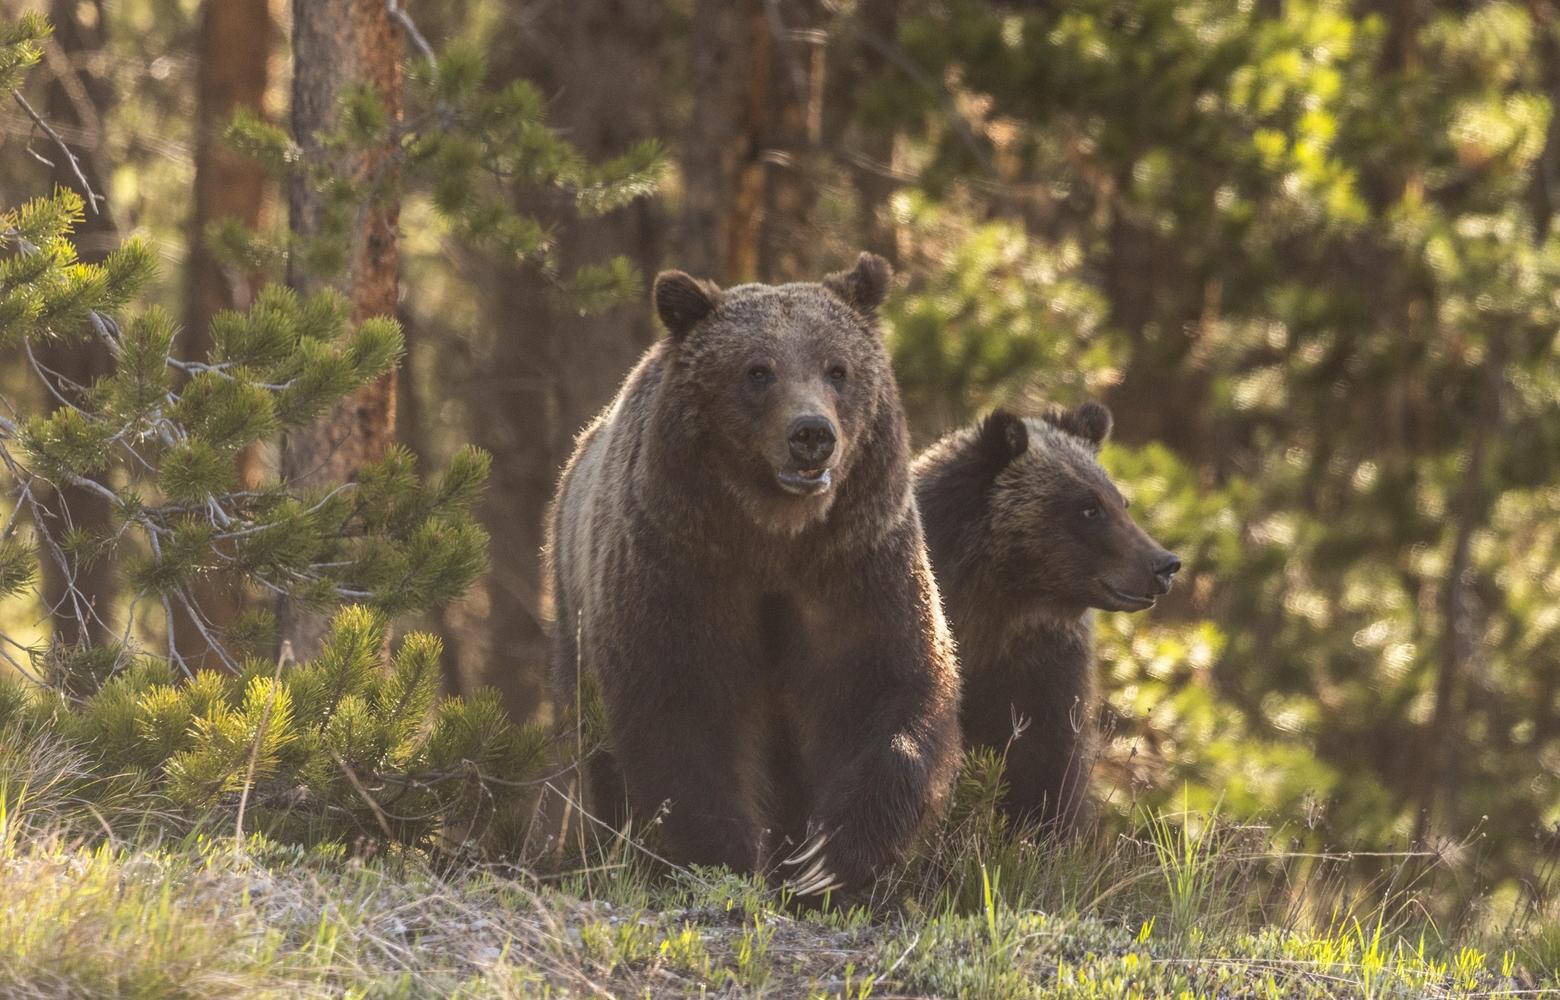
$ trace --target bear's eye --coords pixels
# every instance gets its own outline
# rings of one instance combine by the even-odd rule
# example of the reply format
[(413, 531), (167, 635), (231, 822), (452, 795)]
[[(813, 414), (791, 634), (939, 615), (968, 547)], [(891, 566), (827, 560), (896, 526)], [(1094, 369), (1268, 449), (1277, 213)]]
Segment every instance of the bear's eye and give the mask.
[(748, 371), (747, 375), (749, 380), (753, 385), (761, 387), (768, 385), (773, 378), (773, 372), (767, 365), (753, 365)]
[(844, 366), (839, 364), (835, 364), (828, 369), (827, 374), (830, 381), (839, 384), (843, 383), (847, 377), (847, 372)]
[(1103, 512), (1101, 507), (1096, 503), (1091, 502), (1082, 507), (1081, 513), (1084, 518), (1092, 520), (1100, 517)]

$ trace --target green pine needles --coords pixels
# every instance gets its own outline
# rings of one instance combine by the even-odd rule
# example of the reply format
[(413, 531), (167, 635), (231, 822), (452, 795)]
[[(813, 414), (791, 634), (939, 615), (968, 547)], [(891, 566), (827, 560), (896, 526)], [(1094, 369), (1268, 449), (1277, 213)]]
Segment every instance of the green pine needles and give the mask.
[(347, 607), (337, 614), (319, 657), (307, 663), (279, 668), (267, 659), (247, 658), (236, 672), (204, 669), (182, 679), (165, 657), (140, 656), (84, 699), (0, 675), (0, 742), (24, 747), (45, 740), (77, 758), (77, 780), (96, 775), (98, 796), (111, 789), (171, 808), (174, 817), (197, 817), (205, 826), (294, 843), (405, 844), (454, 852), (481, 846), (520, 847), (529, 823), (537, 783), (514, 778), (539, 773), (551, 757), (551, 738), (543, 728), (513, 726), (492, 692), (462, 699), (440, 697), (439, 640), (414, 632), (386, 657), (386, 619), (364, 607)]
[[(364, 203), (399, 198), (411, 190), (427, 194), (442, 221), (467, 245), (494, 249), (545, 276), (563, 300), (583, 312), (599, 312), (640, 293), (643, 278), (626, 257), (616, 256), (565, 271), (556, 258), (553, 223), (519, 205), (546, 207), (552, 215), (592, 218), (614, 211), (659, 190), (665, 166), (664, 152), (655, 140), (642, 141), (605, 162), (591, 162), (545, 119), (546, 97), (532, 82), (519, 80), (498, 88), (487, 86), (488, 68), (481, 50), (456, 44), (432, 59), (417, 60), (409, 68), (404, 115), (394, 121), (371, 86), (354, 87), (344, 95), (335, 127), (321, 136), (312, 155), (286, 130), (241, 110), (226, 132), (229, 142), (280, 177), (300, 177), (322, 197), (319, 233), (311, 238), (266, 239), (229, 221), (215, 223), (209, 236), (220, 254), (253, 269), (277, 268), (291, 256), (309, 274), (330, 277), (347, 268), (352, 225)], [(339, 150), (371, 151), (392, 149), (379, 168), (356, 177), (344, 175), (330, 155)]]
[[(319, 417), (332, 403), (392, 370), (403, 348), (397, 323), (377, 317), (350, 329), (347, 301), (330, 289), (305, 299), (280, 286), (267, 287), (247, 313), (223, 312), (211, 324), (213, 347), (204, 360), (181, 360), (174, 355), (175, 326), (167, 314), (152, 308), (121, 326), (111, 315), (151, 273), (150, 250), (128, 243), (99, 266), (78, 263), (67, 236), (83, 211), (79, 197), (64, 191), (0, 217), (7, 258), (0, 259), (0, 312), (9, 317), (0, 347), (18, 346), (57, 404), (52, 413), (18, 420), (0, 416), (0, 455), (15, 503), (0, 546), (0, 594), (20, 593), (37, 579), (33, 553), (16, 541), (24, 511), (42, 555), (66, 566), (85, 559), (108, 559), (122, 566), (137, 601), (161, 603), (169, 621), (176, 609), (194, 620), (206, 647), (234, 670), (240, 665), (228, 638), (211, 630), (192, 597), (195, 580), (215, 572), (236, 576), (263, 592), (322, 608), (357, 601), (391, 615), (422, 609), (459, 594), (485, 567), (486, 537), (470, 514), (486, 478), (488, 458), (472, 448), (458, 453), (442, 476), (425, 483), (405, 449), (393, 449), (355, 481), (312, 493), (295, 492), (284, 482), (243, 489), (237, 473), (241, 450)], [(90, 386), (76, 385), (46, 369), (32, 348), (41, 339), (99, 337), (113, 359), (113, 371)], [(105, 531), (95, 534), (74, 528), (57, 486), (73, 486), (113, 512)], [(66, 600), (81, 620), (108, 626), (108, 612), (72, 590)], [(189, 669), (170, 629), (167, 656), (182, 673)]]
[[(181, 357), (176, 323), (161, 309), (130, 307), (155, 273), (153, 249), (130, 240), (97, 264), (80, 262), (70, 235), (86, 211), (78, 194), (64, 190), (0, 213), (0, 350), (36, 382), (32, 412), (0, 398), (0, 599), (30, 596), (49, 566), (64, 588), (44, 616), (75, 621), (79, 644), (13, 634), (21, 614), (0, 619), (0, 748), (47, 744), (76, 761), (81, 797), (148, 795), (156, 815), (289, 841), (512, 849), (522, 845), (551, 745), (541, 729), (513, 725), (494, 694), (442, 698), (439, 640), (414, 632), (390, 654), (389, 621), (458, 596), (486, 567), (487, 537), (471, 513), (487, 479), (489, 458), (476, 448), (459, 451), (439, 476), (420, 476), (411, 453), (397, 446), (350, 481), (305, 491), (286, 481), (246, 482), (240, 472), (244, 453), (322, 416), (339, 400), (393, 371), (405, 348), (399, 324), (386, 317), (351, 323), (349, 302), (332, 289), (305, 297), (278, 285), (264, 288), (250, 309), (215, 316), (205, 357)], [(568, 191), (581, 212), (608, 211), (654, 186), (660, 158), (649, 146), (606, 166), (588, 165), (542, 123), (540, 95), (521, 85), (492, 95), (480, 89), (481, 65), (459, 55), (425, 67), (413, 88), (426, 105), (397, 136), (408, 180), (441, 178), (436, 200), (463, 232), (489, 235), (521, 257), (544, 259), (549, 238), (543, 227), (506, 209), (491, 188), (472, 179), (517, 177)], [(321, 653), (303, 664), (278, 649), (272, 605), (279, 599), (336, 615)], [(0, 90), (14, 86), (38, 56), (49, 25), (31, 16), (0, 27)], [(310, 169), (284, 132), (243, 119), (232, 130), (243, 146), (285, 168)], [(100, 350), (111, 359), (107, 373), (85, 385), (51, 368), (42, 346), (62, 343)], [(392, 126), (365, 91), (347, 97), (338, 142), (377, 142)], [(615, 260), (558, 281), (598, 305), (639, 279)], [(205, 578), (228, 580), (254, 598), (236, 619), (208, 615), (200, 599)], [(125, 601), (103, 601), (76, 586), (81, 567), (109, 562), (126, 586)], [(396, 195), (322, 176), (343, 221), (363, 199)], [(303, 253), (304, 266), (330, 269), (330, 227)], [(29, 780), (10, 766), (30, 756), (0, 751), (0, 787)]]
[[(185, 817), (227, 817), (278, 840), (461, 845), (498, 839), (512, 848), (550, 744), (541, 730), (514, 726), (493, 694), (440, 699), (439, 640), (412, 633), (387, 657), (387, 618), (425, 608), (459, 594), (485, 567), (487, 538), (470, 513), (487, 480), (488, 456), (474, 448), (459, 452), (436, 479), (419, 477), (411, 453), (397, 446), (349, 483), (302, 494), (281, 481), (245, 489), (236, 471), (241, 450), (320, 416), (334, 401), (392, 370), (402, 351), (401, 332), (393, 320), (371, 319), (351, 329), (346, 301), (331, 290), (307, 298), (270, 286), (248, 312), (224, 312), (212, 322), (212, 350), (201, 361), (177, 358), (175, 324), (154, 308), (121, 324), (112, 317), (152, 272), (150, 250), (131, 242), (97, 265), (79, 263), (68, 235), (84, 210), (79, 196), (63, 191), (0, 216), (0, 345), (23, 356), (57, 405), (48, 415), (0, 417), (0, 485), (8, 502), (0, 532), (0, 596), (22, 595), (38, 585), (40, 558), (70, 569), (86, 560), (107, 559), (123, 567), (132, 598), (122, 621), (69, 584), (60, 611), (107, 627), (116, 640), (92, 646), (30, 645), (0, 631), (0, 740), (50, 739), (72, 749), (113, 789), (153, 793)], [(323, 609), (341, 605), (323, 651), (310, 663), (277, 665), (273, 616), (257, 608), (221, 630), (204, 616), (193, 584), (215, 571), (242, 580), (263, 597), (284, 597)], [(77, 385), (46, 368), (32, 348), (45, 339), (98, 337), (114, 360), (111, 372), (90, 385)], [(104, 531), (73, 528), (62, 485), (113, 512)], [(167, 625), (155, 651), (136, 630), (148, 604)], [(174, 611), (186, 614), (202, 637), (197, 650), (179, 648)], [(213, 653), (224, 669), (200, 669), (198, 657)]]

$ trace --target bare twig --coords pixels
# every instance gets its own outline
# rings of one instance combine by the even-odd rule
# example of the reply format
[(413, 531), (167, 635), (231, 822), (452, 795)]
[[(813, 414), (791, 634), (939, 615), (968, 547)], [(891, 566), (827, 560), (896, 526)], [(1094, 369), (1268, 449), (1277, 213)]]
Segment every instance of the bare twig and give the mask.
[(173, 591), (186, 613), (193, 626), (198, 630), (207, 643), (207, 651), (216, 653), (226, 666), (235, 673), (240, 672), (240, 666), (230, 655), (221, 641), (212, 635), (202, 614), (181, 586)]
[(437, 61), (433, 49), (406, 11), (402, 8), (400, 0), (386, 0), (386, 9), (392, 19), (398, 22), (419, 52), (431, 65), (435, 65)]
[(372, 812), (387, 841), (394, 841), (395, 838), (384, 812), (360, 781), (355, 773), (342, 757), (333, 749), (327, 747), (328, 752), (351, 784)]
[(77, 156), (73, 153), (60, 135), (30, 104), (18, 90), (12, 89), (11, 94), (16, 103), (27, 113), (37, 127), (45, 132), (64, 155), (71, 170), (85, 195), (88, 209), (94, 217), (99, 214), (99, 202), (106, 202), (106, 198), (96, 193), (87, 178)]

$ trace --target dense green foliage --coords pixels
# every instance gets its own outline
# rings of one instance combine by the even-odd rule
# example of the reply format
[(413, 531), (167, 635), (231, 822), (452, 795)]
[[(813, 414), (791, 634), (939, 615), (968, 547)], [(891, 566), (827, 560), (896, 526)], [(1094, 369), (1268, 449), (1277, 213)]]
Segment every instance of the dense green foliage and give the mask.
[(184, 681), (166, 658), (140, 657), (82, 700), (0, 677), (0, 781), (18, 780), (20, 796), (39, 795), (26, 764), (42, 747), (77, 764), (73, 779), (91, 801), (113, 801), (133, 793), (159, 805), (177, 828), (201, 823), (214, 832), (229, 824), (286, 843), (409, 844), (452, 851), (487, 845), (515, 850), (521, 847), (536, 797), (532, 785), (518, 778), (539, 773), (551, 747), (544, 730), (513, 726), (491, 692), (463, 699), (440, 696), (439, 640), (426, 634), (410, 633), (387, 659), (384, 619), (363, 608), (346, 608), (336, 617), (319, 658), (283, 668), (263, 659), (247, 659), (236, 673), (204, 669)]
[[(395, 450), (351, 483), (312, 495), (294, 495), (283, 482), (256, 490), (240, 489), (236, 466), (238, 452), (271, 435), (316, 419), (333, 401), (385, 374), (400, 356), (401, 332), (391, 319), (371, 319), (348, 331), (346, 302), (330, 291), (303, 301), (282, 287), (267, 289), (248, 313), (223, 313), (213, 322), (211, 355), (200, 361), (174, 357), (175, 325), (161, 310), (150, 308), (122, 326), (111, 317), (152, 273), (152, 254), (142, 243), (128, 243), (99, 264), (78, 264), (68, 233), (83, 211), (79, 197), (65, 191), (0, 216), (6, 257), (0, 261), (0, 311), (8, 317), (3, 336), (12, 347), (46, 339), (99, 336), (112, 354), (114, 370), (88, 387), (64, 383), (26, 354), (60, 403), (50, 414), (16, 422), (0, 417), (0, 451), (17, 513), (31, 513), (32, 547), (20, 543), (21, 517), (10, 517), (0, 540), (0, 580), (11, 593), (32, 585), (37, 551), (66, 564), (83, 559), (120, 561), (137, 597), (200, 616), (190, 597), (192, 582), (203, 573), (223, 569), (267, 590), (326, 607), (342, 600), (366, 601), (392, 614), (427, 606), (461, 591), (485, 563), (485, 536), (468, 515), (486, 476), (487, 456), (464, 451), (436, 483), (419, 483), (407, 452)], [(105, 533), (60, 528), (47, 513), (47, 485), (80, 486), (113, 511)], [(207, 647), (232, 665), (227, 642), (263, 638), (265, 622), (257, 619), (229, 638), (205, 633)], [(120, 650), (107, 658), (73, 650), (81, 661), (112, 672), (122, 665), (131, 635), (127, 627)], [(104, 620), (113, 612), (80, 600), (75, 613)], [(27, 656), (40, 661), (48, 651), (31, 647)], [(170, 638), (169, 659), (184, 665)]]
[[(1010, 844), (979, 807), (955, 816), (897, 879), (926, 923), (871, 944), (905, 989), (975, 991), (1098, 973), (1108, 985), (1067, 985), (1079, 996), (1236, 987), (1189, 956), (1246, 955), (1235, 977), (1312, 962), (1366, 994), (1452, 989), (1458, 952), (1416, 956), (1409, 927), (1375, 950), (1368, 899), (1357, 924), (1328, 923), (1336, 895), (1451, 876), (1397, 906), (1433, 912), (1442, 926), (1532, 920), (1521, 964), (1553, 968), (1556, 830), (1560, 820), (1560, 246), (1552, 224), (1560, 182), (1560, 10), (1549, 0), (1384, 5), (1323, 0), (1096, 0), (1052, 6), (976, 0), (718, 5), (666, 0), (653, 46), (664, 72), (641, 82), (653, 124), (625, 109), (615, 157), (595, 166), (585, 127), (552, 128), (548, 113), (576, 97), (525, 44), (547, 21), (490, 0), (460, 0), (419, 10), (429, 34), (467, 39), (412, 62), (401, 122), (360, 91), (326, 144), (396, 147), (394, 181), (340, 177), (309, 162), (287, 130), (241, 115), (229, 133), (248, 152), (326, 193), (331, 223), (319, 241), (219, 227), (230, 259), (263, 272), (291, 259), (327, 273), (342, 266), (339, 238), (364, 199), (402, 199), (406, 314), (414, 334), (405, 439), (450, 471), (424, 485), (403, 451), (335, 495), (233, 490), (233, 457), (391, 365), (402, 335), (386, 320), (347, 330), (339, 301), (269, 292), (216, 324), (210, 356), (182, 359), (165, 316), (127, 304), (174, 297), (176, 275), (152, 276), (148, 244), (132, 241), (99, 265), (78, 265), (65, 228), (82, 210), (69, 194), (31, 202), (0, 221), (0, 348), (8, 362), (42, 339), (115, 345), (115, 374), (29, 422), (0, 411), (0, 443), (22, 473), (91, 482), (115, 495), (113, 532), (57, 534), (60, 555), (117, 561), (140, 596), (139, 639), (87, 657), (0, 644), (1, 653), (83, 698), (49, 717), (85, 753), (84, 727), (102, 722), (120, 736), (172, 719), (130, 776), (187, 809), (235, 809), (236, 740), (255, 747), (257, 692), (275, 692), (263, 614), (231, 634), (234, 676), (165, 684), (160, 606), (181, 607), (188, 581), (223, 565), (323, 605), (349, 599), (398, 615), (454, 595), (480, 570), (484, 524), (535, 523), (569, 440), (649, 334), (631, 249), (645, 266), (692, 266), (681, 254), (759, 232), (727, 281), (796, 279), (788, 260), (830, 268), (874, 238), (864, 220), (881, 216), (902, 283), (884, 311), (913, 428), (921, 444), (998, 402), (1023, 407), (1102, 396), (1118, 419), (1105, 459), (1144, 524), (1188, 563), (1174, 595), (1152, 614), (1099, 616), (1108, 743), (1096, 775), (1105, 831), (1148, 843), (1144, 819), (1177, 807), (1232, 818), (1245, 840), (1216, 843), (1253, 862), (1251, 900), (1303, 880), (1314, 923), (1274, 938), (1246, 913), (1247, 941), (1137, 943), (1132, 919), (1215, 924), (1229, 914), (1163, 900), (1060, 925), (1022, 911), (1065, 913), (1081, 893), (1160, 879), (1157, 867), (1099, 873)], [(179, 239), (187, 177), (156, 137), (186, 138), (185, 78), (151, 69), (190, 40), (195, 3), (121, 3), (110, 61), (121, 100), (104, 133), (129, 218), (164, 244)], [(303, 714), (290, 702), (297, 734), (253, 788), (267, 830), (378, 838), (383, 828), (325, 748), (356, 723)], [(434, 625), (484, 681), (536, 670), (488, 627), (535, 611), (519, 573)], [(656, 967), (708, 986), (695, 944), (660, 923), (590, 948), (603, 979)], [(381, 717), (353, 774), (449, 771), (426, 728), (396, 736)], [(0, 595), (32, 594), (39, 566), (26, 503), (0, 510)], [(624, 247), (623, 229), (569, 253), (558, 219), (588, 218), (655, 190), (632, 211), (648, 247)], [(492, 425), (507, 490), (485, 513), (470, 507), (485, 464), (462, 444)], [(0, 39), (0, 90), (37, 58), (42, 22), (32, 18)], [(558, 60), (612, 65), (611, 24), (585, 16)], [(503, 314), (511, 287), (536, 274), (572, 308), (537, 316)], [(390, 696), (376, 647), (347, 720)], [(753, 31), (783, 84), (765, 90), (752, 49), (698, 66)], [(761, 121), (732, 138), (709, 106), (734, 94)], [(40, 415), (50, 398), (29, 364), (0, 374)], [(604, 390), (577, 388), (591, 357), (561, 342), (607, 343)], [(306, 773), (323, 812), (287, 808), (281, 775)], [(741, 190), (722, 203), (700, 159), (733, 162)], [(565, 313), (628, 302), (599, 327), (562, 326)], [(1007, 911), (983, 915), (983, 878), (994, 879)], [(768, 225), (818, 244), (771, 250)], [(425, 663), (432, 646), (415, 638), (393, 662)], [(443, 832), (418, 822), (397, 835), (438, 844)], [(525, 532), (494, 561), (535, 557)], [(174, 724), (209, 717), (210, 743)], [(834, 993), (861, 982), (830, 968)], [(789, 202), (756, 189), (791, 184)], [(702, 17), (732, 19), (713, 36)]]
[[(534, 266), (552, 282), (558, 295), (583, 311), (600, 311), (641, 291), (641, 275), (622, 254), (565, 268), (555, 254), (557, 235), (533, 214), (516, 207), (517, 201), (563, 201), (580, 217), (590, 218), (616, 210), (654, 191), (663, 170), (661, 149), (649, 138), (608, 161), (591, 163), (545, 120), (546, 98), (534, 84), (521, 80), (496, 88), (486, 84), (490, 73), (481, 49), (457, 44), (437, 56), (413, 61), (402, 118), (393, 122), (371, 87), (356, 88), (343, 97), (337, 128), (317, 137), (317, 147), (328, 156), (310, 156), (285, 129), (241, 111), (228, 129), (229, 142), (279, 175), (299, 174), (324, 196), (323, 220), (316, 238), (300, 242), (291, 234), (269, 241), (229, 221), (216, 223), (215, 240), (231, 258), (256, 266), (281, 262), (294, 253), (306, 274), (333, 277), (345, 270), (350, 231), (365, 201), (400, 201), (414, 191), (428, 197), (442, 223), (468, 245), (493, 251), (514, 265)], [(336, 149), (374, 150), (388, 143), (395, 152), (383, 167), (360, 177), (342, 175), (327, 154)]]
[(879, 115), (911, 131), (921, 191), (895, 202), (928, 272), (894, 308), (899, 364), (910, 398), (936, 403), (934, 425), (968, 418), (993, 401), (1102, 395), (1116, 408), (1118, 436), (1106, 459), (1146, 523), (1192, 567), (1181, 596), (1158, 618), (1104, 619), (1104, 654), (1118, 742), (1117, 802), (1182, 793), (1247, 814), (1306, 816), (1313, 839), (1339, 845), (1402, 843), (1415, 836), (1479, 837), (1463, 862), (1494, 876), (1536, 872), (1560, 815), (1557, 582), (1560, 442), (1559, 238), (1554, 234), (1555, 86), (1560, 70), (1552, 7), (1489, 3), (1389, 9), (1313, 0), (1264, 5), (1218, 0), (1048, 7), (952, 0), (928, 5), (901, 23), (903, 49), (930, 78), (950, 80), (956, 101), (888, 73), (875, 93)]
[[(21, 357), (55, 405), (36, 417), (0, 417), (0, 465), (10, 510), (0, 527), (0, 598), (36, 587), (40, 560), (53, 560), (68, 586), (56, 613), (103, 625), (113, 642), (24, 642), (0, 631), (0, 738), (0, 797), (37, 795), (36, 757), (72, 761), (73, 794), (90, 809), (139, 795), (178, 827), (232, 821), (282, 841), (416, 844), (451, 849), (495, 841), (515, 850), (535, 794), (528, 785), (549, 746), (540, 730), (516, 727), (491, 692), (442, 699), (439, 641), (414, 632), (388, 657), (387, 617), (425, 609), (462, 591), (486, 564), (486, 535), (470, 516), (488, 475), (487, 455), (463, 449), (435, 481), (423, 482), (404, 447), (358, 470), (353, 481), (303, 493), (284, 481), (246, 486), (237, 472), (241, 451), (320, 417), (333, 403), (390, 372), (403, 352), (400, 326), (386, 317), (350, 324), (346, 300), (332, 289), (304, 298), (281, 286), (264, 287), (249, 310), (221, 312), (212, 320), (206, 357), (179, 357), (175, 323), (155, 305), (119, 321), (154, 275), (154, 254), (144, 242), (128, 241), (97, 263), (81, 263), (70, 234), (85, 215), (81, 197), (64, 189), (0, 214), (0, 348)], [(261, 607), (220, 627), (206, 618), (195, 594), (198, 580), (218, 572), (260, 592), (325, 610), (346, 602), (318, 656), (300, 665), (276, 645), (273, 617)], [(38, 360), (42, 345), (95, 340), (106, 347), (111, 367), (90, 384), (77, 383)], [(48, 25), (29, 16), (0, 36), (0, 84), (37, 60)], [(99, 560), (120, 566), (133, 598), (122, 612), (77, 590), (75, 568)], [(110, 512), (100, 531), (79, 526), (61, 488), (70, 486)], [(187, 613), (203, 641), (201, 650), (178, 647), (173, 609)], [(142, 604), (162, 607), (161, 637), (136, 612)]]

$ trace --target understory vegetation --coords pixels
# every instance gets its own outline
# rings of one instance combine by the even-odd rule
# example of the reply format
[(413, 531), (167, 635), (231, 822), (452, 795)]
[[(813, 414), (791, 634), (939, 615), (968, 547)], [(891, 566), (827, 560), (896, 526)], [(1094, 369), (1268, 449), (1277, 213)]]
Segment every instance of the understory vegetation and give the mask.
[[(1380, 5), (1329, 0), (1097, 0), (1058, 6), (983, 0), (294, 2), (286, 14), (365, 17), (373, 30), (283, 29), (276, 0), (0, 0), (0, 601), (0, 997), (583, 997), (1386, 998), (1533, 996), (1560, 991), (1560, 293), (1560, 7), (1552, 0)], [(866, 892), (810, 907), (732, 872), (671, 869), (657, 858), (655, 825), (614, 831), (578, 810), (574, 768), (599, 733), (594, 702), (548, 703), (540, 530), (558, 467), (653, 335), (642, 279), (671, 265), (727, 285), (822, 275), (865, 246), (892, 260), (900, 280), (882, 311), (917, 444), (990, 410), (1104, 399), (1118, 420), (1101, 458), (1145, 527), (1186, 559), (1182, 581), (1154, 613), (1098, 618), (1102, 724), (1096, 815), (1075, 841), (1036, 839), (1000, 820), (1001, 761), (967, 759), (950, 812)]]
[(1560, 987), (1560, 914), (1474, 908), (1453, 923), (1437, 923), (1427, 908), (1449, 873), (1433, 858), (1320, 856), (1271, 850), (1280, 832), (1191, 813), (1143, 812), (1134, 827), (1110, 837), (1100, 829), (1072, 844), (1026, 842), (1004, 831), (992, 807), (1000, 767), (979, 757), (967, 765), (953, 813), (915, 856), (882, 878), (869, 896), (807, 909), (726, 871), (660, 869), (638, 841), (605, 834), (583, 854), (534, 856), (525, 867), (485, 864), (397, 844), (285, 844), (266, 834), (264, 821), (239, 832), (221, 809), (196, 820), (132, 774), (109, 779), (82, 749), (24, 732), (12, 721), (0, 733), (0, 993), (12, 997), (96, 996), (515, 997), (525, 996), (1022, 997), (1464, 997), (1532, 995)]

